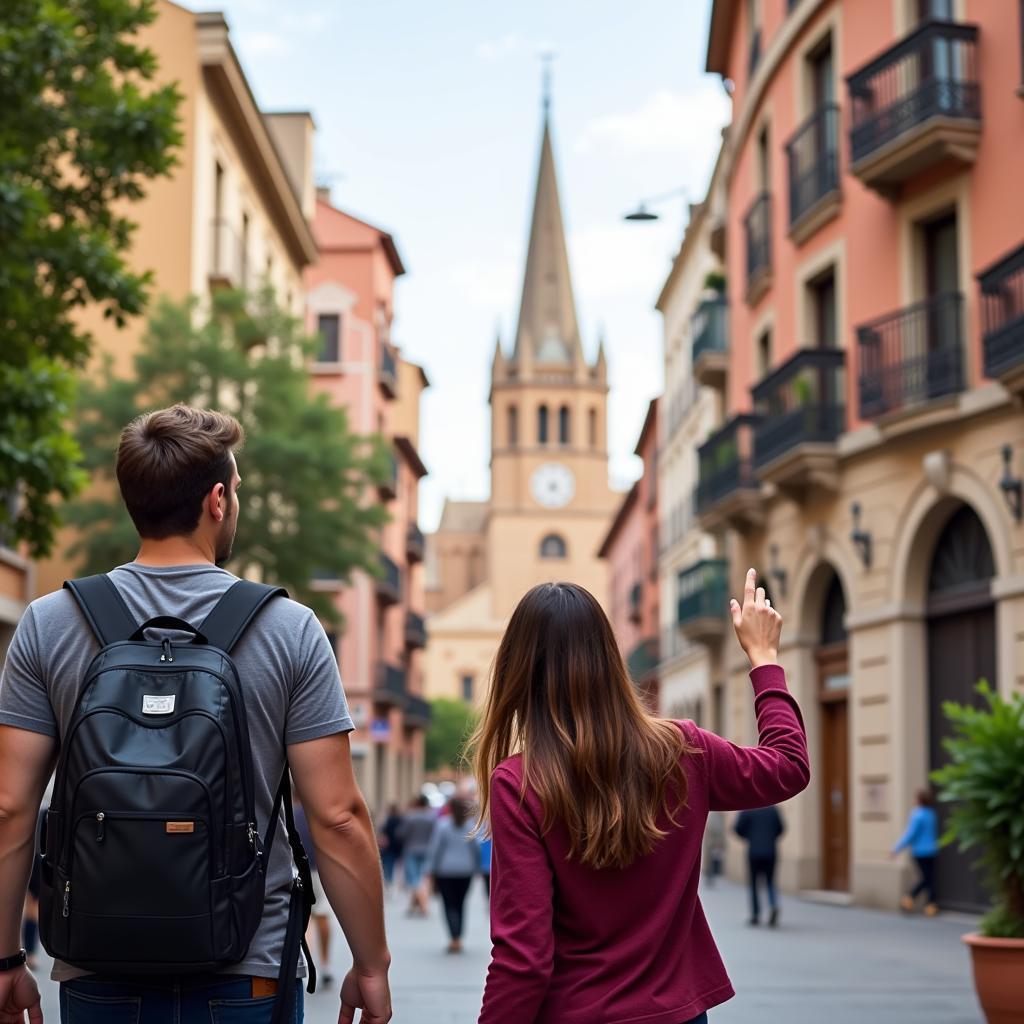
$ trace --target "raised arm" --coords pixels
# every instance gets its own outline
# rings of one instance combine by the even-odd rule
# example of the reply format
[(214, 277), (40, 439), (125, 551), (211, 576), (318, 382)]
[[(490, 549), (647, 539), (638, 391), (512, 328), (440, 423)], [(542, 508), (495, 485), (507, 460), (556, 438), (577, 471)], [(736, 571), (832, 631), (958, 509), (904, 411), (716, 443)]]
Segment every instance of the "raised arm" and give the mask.
[(737, 638), (750, 661), (759, 739), (757, 747), (742, 747), (704, 730), (697, 730), (699, 742), (707, 753), (710, 810), (739, 810), (771, 805), (790, 798), (805, 789), (811, 776), (805, 732), (798, 705), (787, 689), (784, 672), (777, 663), (782, 621), (781, 617), (766, 598), (764, 589), (756, 586), (756, 571), (750, 568), (746, 577), (743, 605), (732, 599), (730, 607)]

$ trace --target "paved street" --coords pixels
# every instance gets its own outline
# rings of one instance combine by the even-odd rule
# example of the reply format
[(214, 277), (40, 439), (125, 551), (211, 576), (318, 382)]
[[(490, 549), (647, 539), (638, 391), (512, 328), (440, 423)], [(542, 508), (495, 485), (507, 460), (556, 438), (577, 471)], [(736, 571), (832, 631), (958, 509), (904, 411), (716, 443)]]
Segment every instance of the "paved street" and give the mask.
[[(931, 920), (853, 908), (840, 908), (787, 899), (784, 906), (782, 927), (776, 932), (746, 927), (744, 894), (737, 886), (721, 885), (704, 894), (705, 905), (738, 996), (712, 1013), (713, 1024), (747, 1024), (752, 1020), (783, 1024), (975, 1024), (980, 1020), (970, 981), (968, 958), (959, 938), (972, 922), (958, 915)], [(473, 1024), (477, 1017), (489, 950), (484, 904), (479, 890), (474, 886), (465, 953), (459, 957), (447, 956), (439, 915), (427, 920), (405, 918), (399, 896), (389, 902), (389, 932), (394, 956), (393, 985), (396, 1024)], [(334, 1024), (337, 1018), (337, 984), (307, 999), (307, 1020), (312, 1024)], [(47, 1021), (57, 1021), (56, 987), (48, 983), (44, 1006)], [(337, 939), (332, 957), (336, 976), (345, 960)]]

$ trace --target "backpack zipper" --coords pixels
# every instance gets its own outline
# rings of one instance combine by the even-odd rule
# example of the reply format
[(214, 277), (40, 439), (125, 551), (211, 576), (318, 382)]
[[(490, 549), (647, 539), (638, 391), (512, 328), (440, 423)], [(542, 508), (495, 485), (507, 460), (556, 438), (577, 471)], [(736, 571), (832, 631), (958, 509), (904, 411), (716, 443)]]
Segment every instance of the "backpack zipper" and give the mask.
[(96, 837), (97, 843), (103, 843), (105, 836), (105, 813), (101, 811), (96, 813), (97, 830)]
[(62, 915), (64, 918), (68, 918), (70, 914), (70, 905), (71, 883), (69, 879), (65, 884), (63, 898), (63, 906)]

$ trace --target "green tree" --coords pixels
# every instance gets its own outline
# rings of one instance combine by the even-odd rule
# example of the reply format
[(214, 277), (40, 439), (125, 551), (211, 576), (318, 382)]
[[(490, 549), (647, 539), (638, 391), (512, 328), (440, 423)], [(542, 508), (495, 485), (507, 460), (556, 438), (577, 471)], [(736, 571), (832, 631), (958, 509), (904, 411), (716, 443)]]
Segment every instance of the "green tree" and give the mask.
[(475, 725), (477, 715), (468, 703), (460, 699), (438, 698), (431, 701), (432, 719), (425, 738), (425, 766), (427, 771), (434, 771), (449, 767), (457, 767), (462, 760), (466, 744)]
[(156, 17), (152, 0), (4, 0), (0, 20), (0, 396), (0, 495), (18, 495), (19, 501), (0, 503), (0, 533), (8, 543), (26, 540), (34, 557), (49, 552), (58, 521), (56, 496), (69, 497), (86, 479), (77, 467), (78, 451), (68, 429), (75, 371), (88, 359), (92, 338), (75, 314), (77, 308), (96, 303), (116, 325), (142, 310), (149, 276), (130, 272), (123, 258), (134, 227), (126, 215), (131, 203), (142, 198), (144, 181), (169, 172), (181, 137), (177, 125), (178, 91), (172, 86), (154, 87), (155, 57), (132, 36)]
[[(370, 489), (390, 475), (391, 456), (379, 437), (359, 437), (350, 431), (346, 411), (311, 391), (306, 365), (319, 340), (301, 335), (299, 322), (278, 307), (269, 288), (252, 297), (236, 291), (215, 291), (208, 314), (201, 317), (196, 299), (181, 303), (159, 301), (129, 377), (83, 383), (78, 436), (87, 468), (101, 479), (113, 480), (113, 456), (121, 428), (139, 413), (180, 402), (232, 412), (246, 431), (246, 444), (239, 459), (241, 508), (231, 568), (286, 586), (294, 598), (310, 605), (325, 620), (337, 625), (339, 618), (329, 598), (309, 586), (315, 576), (344, 580), (357, 568), (377, 573), (380, 566), (375, 532), (388, 519), (382, 505), (366, 499)], [(71, 556), (83, 556), (85, 572), (103, 571), (134, 556), (138, 539), (114, 487), (106, 486), (74, 503), (68, 517), (83, 533)]]

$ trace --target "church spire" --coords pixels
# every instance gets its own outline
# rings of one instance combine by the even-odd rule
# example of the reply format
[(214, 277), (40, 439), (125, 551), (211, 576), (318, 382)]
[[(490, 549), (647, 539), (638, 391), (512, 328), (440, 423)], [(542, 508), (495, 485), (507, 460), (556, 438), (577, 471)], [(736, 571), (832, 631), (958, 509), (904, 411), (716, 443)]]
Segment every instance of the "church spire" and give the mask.
[(516, 362), (528, 360), (538, 364), (553, 364), (573, 367), (583, 362), (555, 169), (549, 117), (550, 98), (548, 74), (545, 70), (544, 121), (540, 156), (518, 325), (512, 359)]

